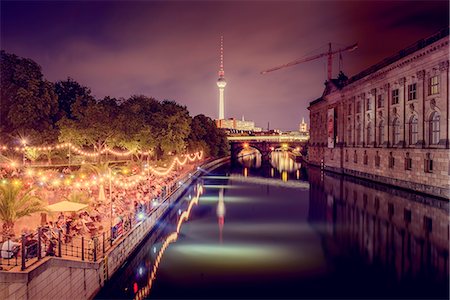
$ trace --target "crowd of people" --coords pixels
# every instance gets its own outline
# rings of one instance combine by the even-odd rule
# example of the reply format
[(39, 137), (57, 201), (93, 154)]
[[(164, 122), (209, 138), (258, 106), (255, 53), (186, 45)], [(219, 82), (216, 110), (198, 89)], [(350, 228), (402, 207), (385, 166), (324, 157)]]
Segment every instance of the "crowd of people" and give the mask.
[[(193, 167), (191, 165), (183, 169), (173, 170), (165, 176), (158, 176), (150, 174), (134, 186), (125, 188), (112, 185), (111, 192), (108, 185), (104, 187), (94, 186), (78, 189), (87, 195), (88, 208), (75, 212), (61, 212), (57, 215), (44, 215), (50, 219), (44, 221), (41, 216), (40, 236), (41, 240), (41, 257), (55, 255), (58, 241), (66, 245), (77, 243), (82, 236), (89, 240), (108, 231), (111, 225), (111, 238), (115, 226), (119, 223), (124, 227), (130, 228), (137, 221), (137, 214), (142, 213), (149, 213), (156, 208), (156, 204), (170, 192), (171, 187), (175, 186), (181, 176)], [(25, 238), (26, 258), (38, 257), (38, 230), (30, 230), (26, 228), (18, 229)], [(1, 259), (10, 259), (21, 255), (20, 248), (22, 244), (21, 238), (14, 238), (3, 242), (1, 249)], [(46, 188), (42, 188), (39, 193), (50, 204), (72, 192), (67, 189), (59, 189), (49, 186)], [(101, 199), (100, 188), (104, 188), (103, 194), (107, 196)], [(67, 168), (63, 170), (64, 174), (70, 174), (71, 170)], [(136, 175), (132, 173), (129, 179)], [(111, 195), (111, 203), (109, 198)]]

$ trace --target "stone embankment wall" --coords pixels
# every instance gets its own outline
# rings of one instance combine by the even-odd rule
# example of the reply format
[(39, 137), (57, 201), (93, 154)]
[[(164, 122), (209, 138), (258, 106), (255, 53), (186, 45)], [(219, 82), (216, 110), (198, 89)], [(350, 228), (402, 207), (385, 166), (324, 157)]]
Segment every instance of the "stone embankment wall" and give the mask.
[[(167, 213), (172, 206), (186, 190), (189, 185), (199, 176), (201, 176), (201, 172), (197, 170), (190, 177), (183, 180), (184, 184), (168, 197), (149, 218), (139, 224), (124, 236), (117, 241), (104, 257), (96, 262), (88, 262), (55, 257), (46, 257), (40, 263), (22, 272), (0, 271), (0, 299), (92, 299), (108, 279), (113, 275), (140, 244), (152, 229), (158, 219)], [(204, 170), (212, 169), (228, 161), (229, 157), (208, 162), (200, 168)]]

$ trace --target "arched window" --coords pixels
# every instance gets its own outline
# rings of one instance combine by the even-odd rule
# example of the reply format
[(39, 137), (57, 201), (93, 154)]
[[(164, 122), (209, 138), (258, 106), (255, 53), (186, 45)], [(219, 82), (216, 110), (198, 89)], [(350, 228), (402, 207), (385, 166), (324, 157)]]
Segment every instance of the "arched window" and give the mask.
[(414, 115), (410, 118), (409, 131), (409, 143), (410, 145), (414, 145), (417, 143), (418, 137), (418, 118)]
[(393, 125), (392, 138), (392, 144), (395, 145), (399, 143), (400, 139), (400, 122), (398, 118), (396, 118), (393, 120), (392, 127)]
[(367, 125), (366, 131), (367, 129), (367, 136), (366, 134), (367, 140), (367, 145), (369, 145), (373, 142), (372, 133), (372, 125), (370, 121)]
[(358, 145), (362, 144), (361, 133), (362, 133), (361, 130), (361, 124), (358, 124), (356, 128), (356, 141)]
[(379, 133), (378, 137), (378, 141), (379, 145), (382, 145), (385, 141), (384, 123), (384, 122), (382, 119), (379, 124), (379, 128), (378, 133)]
[(348, 145), (352, 144), (352, 128), (350, 124), (347, 128), (347, 141)]
[(438, 112), (433, 112), (431, 116), (430, 117), (430, 122), (429, 126), (430, 132), (430, 144), (438, 144), (440, 139), (440, 116)]

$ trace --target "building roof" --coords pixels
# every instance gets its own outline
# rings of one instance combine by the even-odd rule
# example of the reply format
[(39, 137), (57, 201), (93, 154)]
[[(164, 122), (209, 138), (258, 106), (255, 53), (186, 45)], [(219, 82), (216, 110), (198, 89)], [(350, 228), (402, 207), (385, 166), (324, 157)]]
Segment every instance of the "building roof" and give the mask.
[(427, 38), (422, 39), (391, 56), (386, 58), (380, 62), (366, 69), (350, 78), (346, 83), (346, 85), (350, 84), (387, 66), (415, 52), (426, 47), (439, 40), (449, 35), (449, 28), (444, 28), (439, 31), (431, 36)]
[[(357, 74), (353, 76), (349, 79), (344, 82), (337, 79), (331, 79), (332, 83), (338, 88), (341, 89), (345, 86), (355, 82), (395, 62), (419, 50), (424, 48), (441, 39), (449, 36), (449, 27), (442, 29), (436, 33), (429, 37), (422, 39), (411, 45), (405, 48), (393, 55), (386, 58), (377, 64), (373, 65)], [(329, 94), (329, 86), (328, 82), (325, 82), (325, 89), (322, 97), (310, 102), (310, 106), (314, 105), (320, 102), (320, 100), (323, 100), (323, 96)]]
[[(322, 101), (324, 101), (323, 97), (321, 97), (317, 99), (311, 102), (310, 101), (310, 106), (314, 105)], [(309, 107), (308, 108), (309, 110)]]

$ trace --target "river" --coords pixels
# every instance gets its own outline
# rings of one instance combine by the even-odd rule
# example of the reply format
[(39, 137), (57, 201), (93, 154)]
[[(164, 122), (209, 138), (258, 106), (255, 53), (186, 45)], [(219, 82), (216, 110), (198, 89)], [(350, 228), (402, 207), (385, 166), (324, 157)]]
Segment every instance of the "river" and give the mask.
[[(98, 294), (97, 298), (143, 299), (218, 298), (287, 298), (291, 299), (318, 298), (449, 298), (449, 238), (449, 206), (447, 201), (427, 197), (352, 178), (322, 172), (315, 168), (306, 169), (281, 152), (273, 155), (271, 164), (264, 165), (258, 156), (248, 155), (238, 163), (225, 165), (205, 175), (185, 193), (179, 203)], [(199, 188), (203, 193), (197, 198)]]

